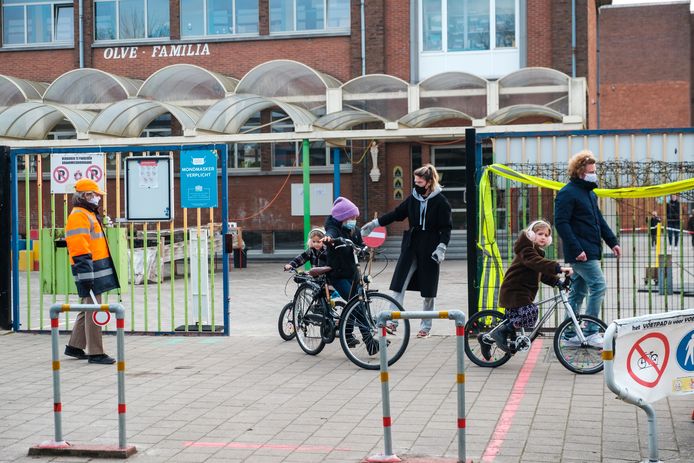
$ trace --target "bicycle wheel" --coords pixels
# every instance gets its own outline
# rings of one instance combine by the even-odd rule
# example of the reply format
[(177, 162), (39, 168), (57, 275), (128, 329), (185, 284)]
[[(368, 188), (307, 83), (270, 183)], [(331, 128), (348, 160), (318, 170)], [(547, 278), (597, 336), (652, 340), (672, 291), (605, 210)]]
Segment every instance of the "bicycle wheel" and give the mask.
[(288, 341), (295, 337), (293, 309), (293, 303), (289, 301), (282, 309), (279, 316), (278, 321), (278, 331), (280, 335), (283, 340)]
[[(504, 321), (505, 317), (503, 313), (493, 310), (485, 310), (472, 315), (465, 325), (464, 345), (466, 354), (470, 360), (478, 366), (493, 368), (505, 364), (512, 356), (498, 348), (495, 343), (490, 339), (488, 344), (484, 336)], [(484, 341), (489, 347), (489, 352), (490, 356), (487, 361), (482, 353), (482, 344)]]
[(323, 318), (319, 289), (307, 284), (300, 286), (295, 294), (293, 305), (294, 305), (294, 323), (296, 338), (302, 350), (310, 355), (316, 355), (322, 351), (325, 345), (321, 335), (321, 329), (323, 322)]
[[(343, 312), (340, 323), (340, 342), (343, 350), (348, 359), (361, 368), (372, 370), (380, 369), (380, 359), (376, 320), (377, 315), (382, 311), (404, 311), (398, 302), (390, 296), (375, 292), (368, 292), (366, 301), (361, 301), (356, 297), (349, 301)], [(404, 353), (409, 342), (410, 332), (409, 320), (398, 320), (393, 323), (389, 323), (386, 336), (388, 344), (387, 352), (388, 358), (388, 365), (394, 364)]]
[[(564, 367), (573, 372), (579, 374), (593, 374), (603, 370), (602, 347), (592, 346), (587, 343), (582, 345), (575, 341), (576, 329), (572, 319), (568, 318), (560, 324), (555, 333), (554, 338), (554, 350), (557, 357), (560, 362)], [(595, 317), (587, 315), (579, 315), (577, 318), (583, 333), (599, 333), (600, 336), (604, 336), (606, 325), (603, 321)]]

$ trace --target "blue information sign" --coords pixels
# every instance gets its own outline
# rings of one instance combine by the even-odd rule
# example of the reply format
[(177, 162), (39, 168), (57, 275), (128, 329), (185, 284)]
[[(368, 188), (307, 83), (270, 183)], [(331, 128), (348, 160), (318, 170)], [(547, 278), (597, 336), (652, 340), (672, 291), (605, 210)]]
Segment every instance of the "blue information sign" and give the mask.
[(181, 154), (180, 181), (181, 201), (181, 207), (186, 208), (204, 208), (217, 207), (218, 203), (217, 194), (217, 156), (215, 151), (209, 150), (183, 150)]

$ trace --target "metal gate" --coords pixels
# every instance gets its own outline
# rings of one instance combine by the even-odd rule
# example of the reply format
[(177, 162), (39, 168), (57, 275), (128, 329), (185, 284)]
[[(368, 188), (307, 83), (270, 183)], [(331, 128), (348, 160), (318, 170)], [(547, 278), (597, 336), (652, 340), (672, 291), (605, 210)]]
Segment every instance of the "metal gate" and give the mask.
[[(602, 214), (620, 241), (623, 255), (617, 260), (605, 244), (601, 264), (606, 277), (607, 289), (600, 316), (608, 322), (614, 319), (688, 308), (694, 301), (694, 233), (689, 229), (694, 212), (694, 189), (680, 191), (678, 201), (671, 206), (672, 196), (654, 188), (650, 197), (632, 198), (598, 198)], [(600, 188), (612, 189), (654, 186), (694, 178), (694, 131), (690, 129), (650, 129), (635, 131), (619, 130), (552, 133), (478, 134), (478, 144), (492, 141), (494, 149), (494, 162), (509, 167), (518, 173), (566, 183), (568, 159), (581, 149), (590, 149), (596, 156)], [(496, 239), (503, 267), (507, 268), (513, 258), (513, 244), (519, 232), (533, 220), (543, 218), (553, 224), (555, 190), (492, 174), (491, 183)], [(548, 257), (562, 261), (561, 240), (555, 236), (554, 244), (547, 249)], [(654, 213), (659, 217), (660, 227), (652, 227), (650, 219)]]
[[(105, 157), (106, 197), (103, 207), (104, 216), (112, 217), (111, 224), (104, 226), (122, 289), (104, 294), (104, 302), (119, 302), (127, 309), (126, 331), (157, 334), (168, 333), (200, 333), (229, 335), (229, 256), (232, 251), (224, 242), (231, 243), (228, 219), (228, 149), (226, 144), (206, 145), (112, 146), (93, 148), (39, 149), (10, 149), (12, 216), (12, 257), (13, 327), (15, 331), (50, 331), (49, 307), (55, 303), (79, 303), (66, 250), (63, 246), (64, 230), (70, 208), (68, 194), (51, 194), (50, 182), (54, 180), (50, 167), (52, 156), (68, 154), (103, 153)], [(123, 167), (124, 161), (148, 155), (166, 155), (172, 158), (174, 174), (172, 178), (174, 217), (171, 221), (124, 221), (125, 181)], [(181, 154), (189, 150), (209, 150), (217, 156), (215, 170), (219, 207), (201, 208), (181, 208), (180, 173)], [(69, 329), (73, 320), (67, 312), (61, 322), (61, 329)], [(106, 330), (115, 331), (115, 326), (106, 326)], [(144, 202), (148, 198), (135, 198)]]

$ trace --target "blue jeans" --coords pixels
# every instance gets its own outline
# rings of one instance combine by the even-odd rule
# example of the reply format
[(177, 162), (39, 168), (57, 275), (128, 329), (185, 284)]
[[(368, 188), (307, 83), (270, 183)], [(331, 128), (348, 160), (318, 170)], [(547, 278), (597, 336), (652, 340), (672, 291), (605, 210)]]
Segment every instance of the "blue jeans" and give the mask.
[(591, 260), (583, 262), (576, 262), (571, 264), (574, 272), (571, 278), (571, 285), (568, 300), (575, 313), (579, 314), (584, 299), (587, 295), (586, 310), (586, 314), (599, 318), (599, 314), (606, 289), (606, 283), (604, 275), (601, 269), (599, 260)]
[(331, 283), (335, 290), (339, 293), (341, 298), (347, 301), (349, 300), (351, 295), (350, 293), (352, 286), (352, 279), (343, 278), (341, 279), (332, 279)]

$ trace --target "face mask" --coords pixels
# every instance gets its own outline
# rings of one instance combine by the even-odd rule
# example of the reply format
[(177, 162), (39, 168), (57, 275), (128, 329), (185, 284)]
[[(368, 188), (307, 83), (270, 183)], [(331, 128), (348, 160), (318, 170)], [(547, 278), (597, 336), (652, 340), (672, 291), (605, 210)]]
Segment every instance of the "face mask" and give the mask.
[(354, 220), (348, 220), (343, 223), (343, 226), (348, 229), (354, 229), (356, 226), (356, 219)]
[(422, 196), (427, 193), (427, 188), (414, 184), (414, 190), (421, 196)]
[(93, 195), (90, 199), (86, 200), (91, 204), (95, 206), (98, 206), (100, 202), (101, 198), (101, 197), (97, 195)]
[(598, 178), (597, 174), (593, 173), (586, 173), (584, 179), (585, 181), (597, 184), (598, 182)]

